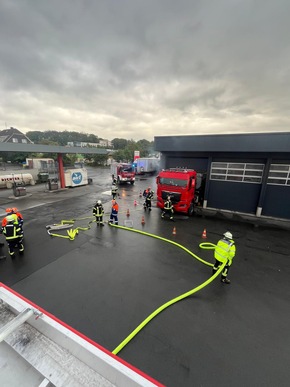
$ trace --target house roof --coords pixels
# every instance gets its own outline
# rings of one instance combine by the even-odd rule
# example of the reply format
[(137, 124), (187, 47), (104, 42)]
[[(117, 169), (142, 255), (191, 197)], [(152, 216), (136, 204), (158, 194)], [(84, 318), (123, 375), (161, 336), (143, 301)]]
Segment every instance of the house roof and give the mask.
[(28, 137), (16, 128), (11, 127), (10, 129), (5, 129), (1, 131), (0, 132), (0, 142), (11, 142), (13, 141), (9, 141), (13, 138), (25, 138), (27, 141), (27, 143), (33, 143)]

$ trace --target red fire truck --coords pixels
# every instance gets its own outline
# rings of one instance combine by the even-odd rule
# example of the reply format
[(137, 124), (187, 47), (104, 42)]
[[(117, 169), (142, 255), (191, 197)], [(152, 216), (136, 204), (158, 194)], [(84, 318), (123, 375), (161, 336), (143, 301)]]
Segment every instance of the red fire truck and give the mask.
[(111, 166), (111, 171), (113, 180), (114, 179), (116, 179), (118, 185), (119, 184), (130, 182), (133, 185), (135, 181), (135, 170), (132, 164), (128, 163), (113, 163)]
[(160, 171), (156, 179), (157, 187), (157, 206), (162, 209), (164, 208), (164, 203), (169, 195), (170, 196), (174, 209), (177, 212), (185, 213), (192, 217), (194, 211), (194, 207), (198, 200), (196, 193), (196, 185), (197, 173), (194, 169), (176, 168), (169, 169)]

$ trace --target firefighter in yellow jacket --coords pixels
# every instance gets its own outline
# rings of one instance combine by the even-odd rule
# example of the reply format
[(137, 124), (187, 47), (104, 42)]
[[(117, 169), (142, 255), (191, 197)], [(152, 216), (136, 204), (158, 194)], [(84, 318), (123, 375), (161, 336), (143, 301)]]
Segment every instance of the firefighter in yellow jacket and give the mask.
[(234, 242), (232, 234), (228, 231), (227, 232), (223, 234), (223, 238), (219, 240), (215, 248), (214, 257), (216, 261), (213, 267), (213, 275), (215, 274), (218, 269), (222, 264), (222, 263), (226, 262), (226, 264), (222, 272), (221, 277), (221, 282), (226, 284), (230, 284), (230, 280), (227, 277), (229, 269), (231, 265), (236, 252), (235, 242)]

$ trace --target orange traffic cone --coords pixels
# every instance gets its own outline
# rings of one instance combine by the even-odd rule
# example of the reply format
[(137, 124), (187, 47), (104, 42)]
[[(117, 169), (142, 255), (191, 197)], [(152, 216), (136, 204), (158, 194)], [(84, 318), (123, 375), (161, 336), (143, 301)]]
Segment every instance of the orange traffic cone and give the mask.
[(172, 234), (175, 235), (176, 235), (176, 227), (173, 227), (173, 231)]
[(130, 212), (128, 208), (127, 210), (127, 214), (126, 214), (128, 218), (130, 216)]
[(145, 223), (145, 219), (143, 215), (142, 217), (141, 224), (144, 225)]
[(202, 238), (204, 239), (208, 238), (207, 237), (206, 229), (204, 229), (202, 234)]
[(137, 206), (137, 202), (138, 201), (134, 200), (134, 206)]

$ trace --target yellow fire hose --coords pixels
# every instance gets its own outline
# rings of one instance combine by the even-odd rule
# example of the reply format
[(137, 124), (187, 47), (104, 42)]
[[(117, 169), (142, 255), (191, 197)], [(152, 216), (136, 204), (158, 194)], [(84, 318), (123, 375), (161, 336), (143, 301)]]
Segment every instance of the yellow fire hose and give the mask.
[[(138, 325), (136, 329), (127, 336), (112, 352), (113, 354), (117, 355), (137, 334), (155, 317), (164, 310), (175, 303), (183, 299), (188, 297), (197, 292), (212, 282), (223, 270), (226, 264), (225, 260), (219, 268), (214, 275), (200, 285), (190, 290), (167, 302), (158, 308), (145, 319), (142, 323)], [(188, 253), (193, 257), (198, 260), (204, 264), (212, 267), (212, 264), (202, 259), (183, 246), (175, 242), (162, 237), (139, 230), (134, 229), (123, 226), (112, 224), (110, 226), (130, 231), (135, 232), (148, 236), (156, 238), (172, 244), (182, 249)], [(199, 245), (200, 248), (207, 249), (214, 249), (216, 245), (208, 242), (204, 242)]]
[(72, 225), (77, 221), (94, 218), (95, 217), (85, 217), (83, 218), (74, 219), (68, 220), (62, 220), (61, 223), (57, 224), (47, 225), (46, 227), (47, 231), (50, 236), (58, 237), (71, 240), (74, 240), (77, 235), (79, 230), (84, 231), (88, 230), (91, 228), (91, 224), (97, 220), (92, 220), (88, 222), (87, 226), (80, 226), (74, 229), (67, 230), (67, 235), (58, 234), (51, 231), (62, 230), (68, 228)]
[[(221, 265), (214, 275), (198, 286), (186, 292), (167, 302), (158, 308), (152, 313), (127, 336), (112, 352), (115, 356), (157, 315), (170, 306), (188, 297), (202, 289), (213, 281), (223, 270), (226, 264), (226, 260)], [(46, 226), (48, 234), (52, 236), (64, 238), (71, 240), (74, 240), (79, 230), (85, 231), (90, 229), (92, 223), (97, 220), (90, 220), (86, 227), (78, 227), (74, 229), (67, 230), (68, 236), (51, 232), (57, 230), (61, 230), (69, 227), (77, 221), (94, 218), (92, 217), (86, 217), (84, 218), (66, 220), (62, 220), (60, 224), (55, 224)], [(129, 231), (134, 232), (158, 239), (176, 246), (180, 248), (197, 260), (206, 265), (211, 267), (214, 265), (204, 260), (180, 244), (171, 240), (144, 231), (109, 223), (110, 226)], [(207, 242), (203, 242), (198, 246), (203, 249), (214, 249), (217, 245)]]

